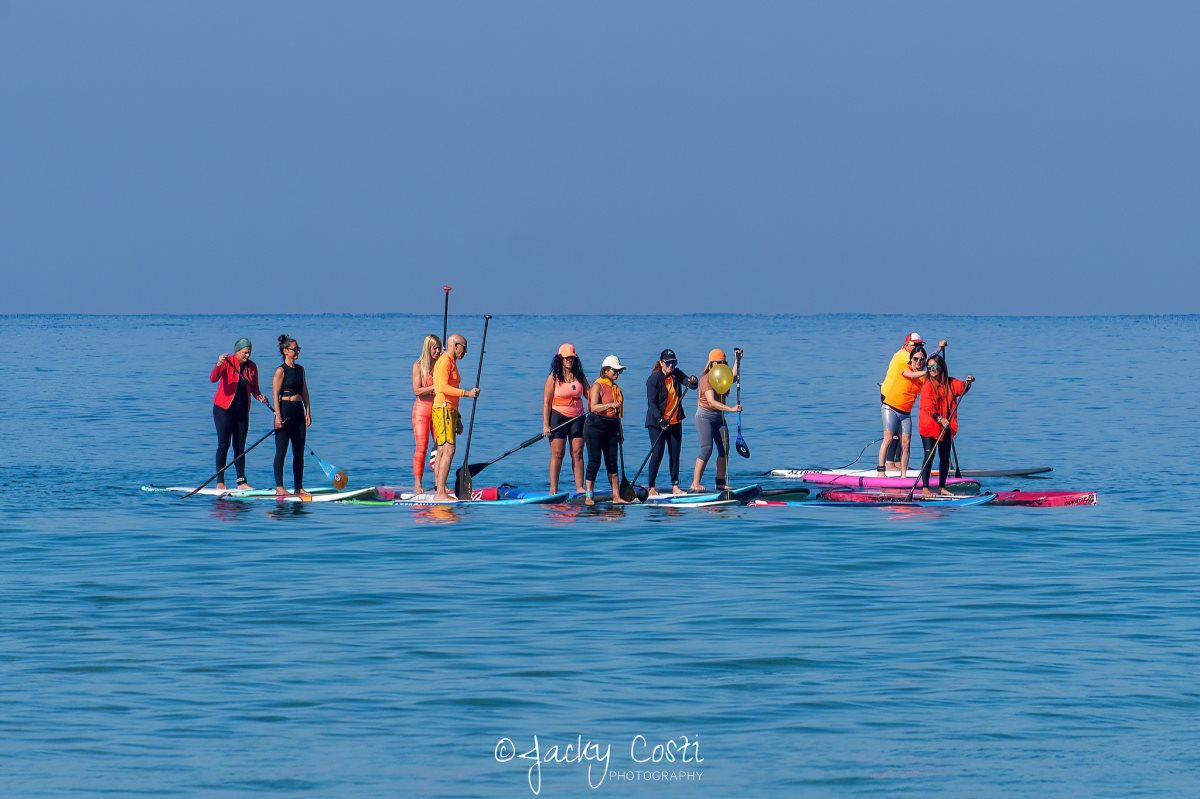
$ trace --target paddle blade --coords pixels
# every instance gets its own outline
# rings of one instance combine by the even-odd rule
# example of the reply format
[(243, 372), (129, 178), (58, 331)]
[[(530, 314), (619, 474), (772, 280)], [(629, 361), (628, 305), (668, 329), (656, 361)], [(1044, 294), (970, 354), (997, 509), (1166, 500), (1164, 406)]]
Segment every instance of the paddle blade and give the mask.
[(455, 496), (460, 500), (466, 501), (471, 499), (472, 485), (472, 475), (469, 466), (463, 466), (456, 472), (455, 491)]
[(335, 488), (339, 490), (344, 489), (348, 483), (348, 476), (344, 470), (338, 469), (332, 479), (332, 482)]
[(747, 443), (739, 434), (735, 443), (735, 449), (739, 455), (745, 458), (750, 458), (750, 451)]
[(619, 494), (621, 499), (627, 502), (632, 502), (638, 499), (638, 494), (633, 485), (629, 483), (627, 479), (622, 478), (619, 487)]

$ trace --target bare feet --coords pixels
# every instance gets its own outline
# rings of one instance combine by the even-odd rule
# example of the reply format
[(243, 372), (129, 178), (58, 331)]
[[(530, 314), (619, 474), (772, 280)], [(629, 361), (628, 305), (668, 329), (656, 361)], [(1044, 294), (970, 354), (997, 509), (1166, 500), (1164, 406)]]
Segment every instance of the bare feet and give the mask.
[(312, 495), (308, 492), (301, 488), (296, 490), (295, 495), (303, 501), (307, 502), (312, 500)]
[(952, 492), (944, 488), (938, 493), (942, 496), (949, 497), (954, 496)]
[(676, 484), (672, 486), (672, 494), (677, 496), (682, 495), (688, 493), (683, 490)]
[(933, 491), (927, 488), (922, 488), (921, 495), (923, 499), (931, 499), (936, 496)]
[(251, 491), (255, 490), (254, 487), (247, 482), (242, 482), (237, 484), (237, 491)]
[(688, 491), (692, 493), (701, 493), (705, 491), (705, 487), (702, 485), (698, 485), (694, 484), (688, 487)]
[(448, 493), (442, 492), (435, 492), (433, 499), (437, 501), (457, 501), (457, 497)]
[(288, 491), (282, 486), (277, 486), (275, 492), (277, 496), (287, 496)]
[(619, 497), (619, 495), (614, 495), (612, 502), (615, 505), (619, 505), (632, 504), (627, 501)]
[(217, 491), (218, 490), (223, 491), (227, 490), (227, 489), (226, 485), (222, 482), (218, 482), (215, 487)]
[(593, 497), (585, 497), (585, 505), (590, 506), (591, 506), (595, 505), (595, 501)]
[(422, 494), (426, 493), (421, 484), (418, 483), (414, 485), (414, 494)]
[(648, 497), (655, 497), (659, 496), (658, 490), (654, 487), (648, 488)]

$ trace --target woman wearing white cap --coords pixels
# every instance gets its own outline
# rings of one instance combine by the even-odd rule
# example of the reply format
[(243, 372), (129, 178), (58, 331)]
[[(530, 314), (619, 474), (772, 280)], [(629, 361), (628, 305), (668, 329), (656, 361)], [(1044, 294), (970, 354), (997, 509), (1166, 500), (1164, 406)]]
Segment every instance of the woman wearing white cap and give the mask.
[(567, 441), (569, 441), (576, 493), (583, 493), (584, 461), (584, 399), (590, 386), (573, 345), (565, 342), (559, 348), (552, 362), (550, 372), (545, 382), (543, 396), (543, 432), (550, 442), (549, 487), (550, 493), (557, 493), (562, 463), (565, 455)]
[(602, 363), (600, 376), (592, 386), (589, 395), (590, 414), (586, 418), (584, 433), (588, 454), (586, 474), (586, 505), (594, 505), (594, 488), (602, 454), (612, 489), (613, 503), (626, 504), (620, 496), (618, 476), (618, 457), (621, 438), (621, 419), (623, 415), (623, 394), (615, 382), (625, 369), (615, 354), (606, 357)]

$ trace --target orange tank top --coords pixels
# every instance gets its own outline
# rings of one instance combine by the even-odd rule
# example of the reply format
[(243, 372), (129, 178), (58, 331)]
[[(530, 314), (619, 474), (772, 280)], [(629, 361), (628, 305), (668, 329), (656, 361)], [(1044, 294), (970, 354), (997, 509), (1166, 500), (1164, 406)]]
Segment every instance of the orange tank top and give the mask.
[[(414, 402), (432, 407), (433, 403), (433, 395), (431, 394), (424, 397), (416, 397)], [(432, 387), (434, 384), (432, 373), (425, 375), (422, 381), (422, 387)]]
[(584, 414), (583, 396), (585, 386), (578, 380), (561, 383), (556, 380), (551, 408), (566, 417), (575, 417)]

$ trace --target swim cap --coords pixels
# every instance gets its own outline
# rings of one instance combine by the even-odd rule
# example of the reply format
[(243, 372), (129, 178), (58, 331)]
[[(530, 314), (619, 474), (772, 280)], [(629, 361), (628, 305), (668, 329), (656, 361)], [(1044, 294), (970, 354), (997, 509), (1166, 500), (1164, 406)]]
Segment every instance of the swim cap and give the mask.
[(251, 341), (247, 338), (244, 337), (239, 339), (235, 342), (234, 349), (235, 352), (243, 348), (252, 347)]

